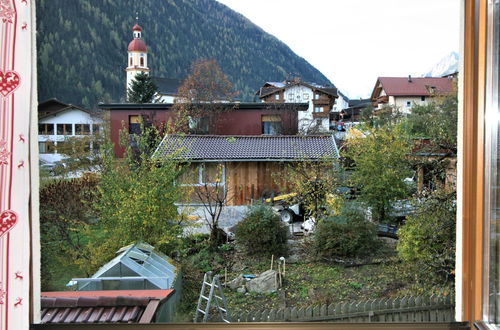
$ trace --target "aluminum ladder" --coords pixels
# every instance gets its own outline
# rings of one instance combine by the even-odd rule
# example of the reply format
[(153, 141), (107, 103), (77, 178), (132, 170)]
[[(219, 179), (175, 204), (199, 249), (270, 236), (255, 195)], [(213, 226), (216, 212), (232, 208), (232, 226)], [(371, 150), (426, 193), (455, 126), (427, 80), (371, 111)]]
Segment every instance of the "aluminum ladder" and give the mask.
[[(224, 296), (222, 288), (220, 284), (219, 275), (212, 276), (212, 271), (205, 273), (201, 290), (198, 302), (194, 319), (194, 323), (200, 322), (200, 318), (202, 323), (208, 322), (211, 308), (213, 303), (215, 303), (215, 309), (217, 309), (221, 320), (226, 323), (230, 323), (228, 310), (226, 300)], [(209, 290), (207, 294), (208, 288)]]

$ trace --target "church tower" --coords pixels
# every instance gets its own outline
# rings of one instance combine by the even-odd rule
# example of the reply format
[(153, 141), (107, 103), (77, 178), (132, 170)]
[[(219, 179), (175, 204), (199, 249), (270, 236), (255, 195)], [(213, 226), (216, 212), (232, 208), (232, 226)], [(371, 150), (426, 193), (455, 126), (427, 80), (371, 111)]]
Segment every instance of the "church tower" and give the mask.
[(136, 23), (133, 28), (133, 40), (129, 43), (128, 48), (128, 65), (126, 69), (127, 75), (126, 88), (128, 89), (132, 81), (139, 72), (144, 72), (148, 73), (150, 70), (147, 65), (147, 48), (145, 42), (141, 39), (142, 35), (142, 28)]

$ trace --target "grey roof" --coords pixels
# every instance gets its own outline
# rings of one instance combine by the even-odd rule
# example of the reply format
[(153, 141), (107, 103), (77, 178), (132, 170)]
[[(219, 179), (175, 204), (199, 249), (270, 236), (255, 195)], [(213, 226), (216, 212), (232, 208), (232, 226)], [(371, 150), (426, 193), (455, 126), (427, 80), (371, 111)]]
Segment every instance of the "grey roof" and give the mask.
[(157, 86), (160, 93), (160, 94), (177, 95), (178, 91), (178, 89), (181, 85), (183, 80), (179, 79), (169, 78), (153, 77), (153, 80)]
[(331, 135), (291, 136), (232, 136), (210, 135), (166, 135), (162, 141), (152, 158), (161, 158), (172, 156), (177, 159), (188, 159), (194, 161), (215, 161), (219, 160), (232, 161), (285, 161), (316, 160), (325, 158), (330, 159), (339, 157), (337, 146), (334, 139)]

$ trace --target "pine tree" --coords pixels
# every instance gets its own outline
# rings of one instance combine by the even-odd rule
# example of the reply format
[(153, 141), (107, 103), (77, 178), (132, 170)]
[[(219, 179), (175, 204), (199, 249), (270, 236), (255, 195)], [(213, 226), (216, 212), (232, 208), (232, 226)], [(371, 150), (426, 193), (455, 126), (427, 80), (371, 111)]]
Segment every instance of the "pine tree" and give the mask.
[(151, 103), (154, 97), (158, 90), (158, 88), (151, 77), (145, 72), (141, 72), (136, 75), (134, 81), (133, 79), (127, 90), (127, 101), (130, 103)]

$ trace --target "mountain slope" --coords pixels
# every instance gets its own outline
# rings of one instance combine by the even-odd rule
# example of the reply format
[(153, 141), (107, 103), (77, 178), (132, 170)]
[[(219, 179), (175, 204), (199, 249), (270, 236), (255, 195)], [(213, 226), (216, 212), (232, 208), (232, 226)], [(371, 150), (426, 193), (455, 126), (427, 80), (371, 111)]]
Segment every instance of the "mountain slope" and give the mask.
[(254, 91), (266, 81), (280, 81), (289, 76), (301, 76), (304, 80), (326, 85), (332, 84), (327, 78), (302, 58), (293, 53), (290, 48), (252, 23), (241, 15), (214, 0), (152, 0), (146, 1), (124, 0), (39, 0), (37, 6), (39, 100), (55, 97), (63, 101), (93, 108), (98, 102), (123, 101), (125, 87), (125, 71), (127, 56), (127, 46), (132, 38), (131, 28), (135, 23), (135, 12), (139, 12), (140, 22), (143, 29), (143, 38), (148, 46), (148, 63), (153, 75), (181, 79), (187, 75), (194, 60), (202, 58), (215, 58), (230, 78), (243, 100), (252, 100)]

